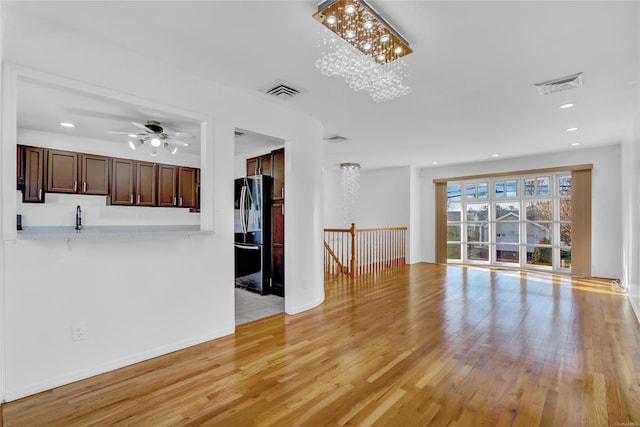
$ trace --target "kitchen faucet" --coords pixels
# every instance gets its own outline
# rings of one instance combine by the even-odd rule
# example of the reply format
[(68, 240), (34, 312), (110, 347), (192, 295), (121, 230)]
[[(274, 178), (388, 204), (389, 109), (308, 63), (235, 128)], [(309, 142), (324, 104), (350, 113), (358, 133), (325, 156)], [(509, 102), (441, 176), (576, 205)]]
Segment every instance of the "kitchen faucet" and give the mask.
[(75, 229), (76, 231), (80, 231), (83, 226), (82, 227), (81, 209), (79, 205), (78, 205), (76, 209), (76, 222)]

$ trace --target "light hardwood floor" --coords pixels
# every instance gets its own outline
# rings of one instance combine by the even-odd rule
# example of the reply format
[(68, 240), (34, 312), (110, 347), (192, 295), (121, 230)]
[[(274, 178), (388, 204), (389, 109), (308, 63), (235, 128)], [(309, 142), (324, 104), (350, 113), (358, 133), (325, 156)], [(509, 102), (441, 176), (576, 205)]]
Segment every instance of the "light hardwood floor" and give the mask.
[(640, 327), (625, 296), (611, 293), (609, 283), (544, 274), (418, 264), (355, 280), (335, 280), (326, 282), (326, 302), (318, 308), (293, 316), (281, 314), (237, 327), (236, 334), (4, 405), (4, 426), (101, 425), (160, 426), (164, 425), (277, 426), (303, 425), (478, 426), (638, 426), (640, 422)]

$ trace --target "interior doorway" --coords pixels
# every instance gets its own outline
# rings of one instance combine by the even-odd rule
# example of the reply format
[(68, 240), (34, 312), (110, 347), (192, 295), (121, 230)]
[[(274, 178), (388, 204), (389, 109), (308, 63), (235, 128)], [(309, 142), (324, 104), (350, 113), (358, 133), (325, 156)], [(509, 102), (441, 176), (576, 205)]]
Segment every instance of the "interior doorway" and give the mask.
[(285, 153), (283, 140), (241, 129), (235, 129), (234, 198), (234, 272), (236, 326), (242, 324), (279, 313), (284, 312), (285, 283), (284, 272), (284, 234), (285, 192), (284, 159)]

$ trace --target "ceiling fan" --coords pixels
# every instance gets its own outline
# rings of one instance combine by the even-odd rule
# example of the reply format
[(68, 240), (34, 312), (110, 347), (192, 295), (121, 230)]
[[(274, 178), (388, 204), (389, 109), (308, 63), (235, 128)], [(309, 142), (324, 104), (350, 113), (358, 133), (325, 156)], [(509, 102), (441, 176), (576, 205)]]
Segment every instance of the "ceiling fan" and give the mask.
[(152, 156), (158, 155), (158, 148), (162, 147), (171, 154), (175, 154), (178, 150), (178, 147), (187, 147), (189, 144), (175, 138), (177, 137), (191, 137), (191, 135), (185, 132), (174, 131), (162, 126), (161, 122), (154, 120), (147, 120), (145, 124), (134, 122), (129, 122), (140, 130), (129, 132), (106, 132), (110, 134), (124, 134), (136, 140), (128, 140), (128, 145), (134, 150), (139, 147), (145, 145), (149, 146), (149, 151)]

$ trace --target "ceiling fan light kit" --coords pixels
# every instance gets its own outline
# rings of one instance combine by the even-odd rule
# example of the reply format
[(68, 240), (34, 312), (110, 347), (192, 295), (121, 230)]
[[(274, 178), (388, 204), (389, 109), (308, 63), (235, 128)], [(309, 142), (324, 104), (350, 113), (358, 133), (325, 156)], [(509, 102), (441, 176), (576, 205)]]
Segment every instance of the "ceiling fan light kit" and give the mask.
[(161, 122), (153, 120), (148, 120), (144, 125), (136, 122), (130, 123), (145, 132), (135, 134), (132, 132), (106, 132), (112, 134), (124, 134), (137, 139), (128, 141), (129, 147), (134, 150), (141, 146), (146, 145), (149, 147), (149, 154), (155, 157), (159, 153), (158, 148), (162, 147), (166, 151), (171, 155), (176, 154), (178, 150), (178, 146), (186, 147), (190, 144), (175, 139), (175, 136), (189, 137), (189, 134), (182, 132), (171, 131), (161, 125)]

